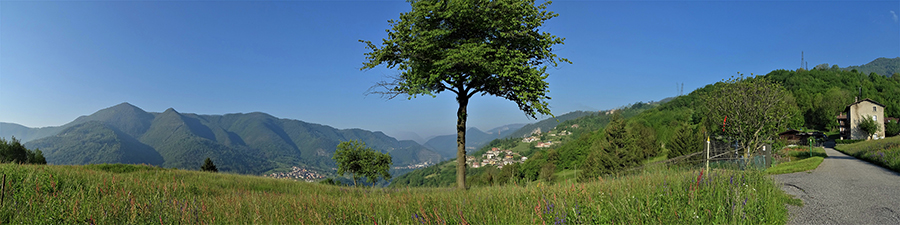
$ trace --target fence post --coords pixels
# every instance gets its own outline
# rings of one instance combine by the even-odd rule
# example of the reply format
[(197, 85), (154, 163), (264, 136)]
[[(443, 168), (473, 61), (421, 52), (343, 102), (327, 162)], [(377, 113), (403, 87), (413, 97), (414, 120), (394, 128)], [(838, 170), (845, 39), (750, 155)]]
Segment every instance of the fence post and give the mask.
[(708, 135), (707, 139), (706, 154), (706, 172), (708, 175), (710, 156), (710, 150), (711, 152), (710, 145), (710, 139)]
[(5, 190), (6, 178), (6, 174), (3, 174), (2, 185), (2, 187), (0, 187), (0, 206), (2, 206), (5, 198)]

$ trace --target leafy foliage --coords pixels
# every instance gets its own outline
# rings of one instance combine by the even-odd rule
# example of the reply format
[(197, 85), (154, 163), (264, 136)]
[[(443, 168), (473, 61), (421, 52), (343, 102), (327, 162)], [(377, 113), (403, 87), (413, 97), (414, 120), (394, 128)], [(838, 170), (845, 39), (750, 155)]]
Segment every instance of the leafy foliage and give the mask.
[(681, 125), (677, 130), (673, 138), (667, 146), (668, 150), (669, 148), (668, 157), (669, 159), (703, 150), (703, 140), (704, 138), (701, 132), (697, 129), (689, 125)]
[(770, 80), (779, 83), (791, 92), (800, 111), (806, 127), (818, 130), (836, 130), (837, 124), (835, 117), (849, 105), (854, 102), (855, 97), (862, 99), (868, 98), (885, 105), (885, 117), (900, 117), (900, 76), (887, 77), (882, 75), (861, 73), (849, 71), (835, 70), (799, 70), (795, 71), (781, 70), (775, 70), (763, 76)]
[[(723, 81), (720, 87), (713, 90), (711, 94), (703, 96), (705, 117), (710, 118), (706, 126), (711, 128), (712, 132), (722, 135), (728, 139), (737, 141), (744, 148), (746, 157), (763, 142), (772, 138), (784, 127), (789, 125), (793, 118), (800, 116), (792, 94), (779, 84), (771, 81), (763, 77), (751, 78), (738, 77)], [(717, 121), (723, 121), (720, 126)]]
[(211, 159), (210, 158), (206, 158), (202, 166), (201, 167), (201, 171), (212, 172), (218, 172), (218, 170)]
[(411, 2), (411, 11), (401, 14), (399, 21), (390, 20), (391, 29), (380, 47), (368, 41), (363, 41), (372, 52), (366, 53), (366, 61), (361, 69), (370, 69), (382, 64), (401, 70), (400, 75), (393, 80), (377, 83), (384, 91), (374, 91), (390, 98), (405, 94), (411, 98), (421, 95), (433, 96), (445, 91), (453, 92), (459, 105), (457, 113), (457, 184), (459, 189), (465, 189), (465, 135), (468, 100), (476, 94), (497, 96), (515, 102), (525, 114), (533, 117), (537, 114), (550, 114), (547, 94), (549, 87), (545, 63), (554, 66), (559, 62), (571, 62), (564, 58), (560, 58), (551, 51), (554, 45), (563, 44), (563, 39), (538, 30), (545, 21), (558, 15), (546, 10), (548, 3), (535, 5), (533, 1), (521, 0), (490, 1), (486, 0), (466, 1), (447, 1), (424, 0)]
[(38, 149), (30, 150), (20, 143), (20, 141), (13, 137), (8, 141), (4, 138), (0, 137), (0, 163), (34, 164), (47, 164), (46, 160), (43, 155), (42, 151)]
[(885, 122), (885, 134), (888, 138), (889, 137), (900, 135), (900, 123), (896, 122)]
[(338, 174), (343, 175), (348, 172), (352, 175), (355, 185), (357, 180), (361, 177), (366, 177), (368, 182), (373, 183), (380, 177), (386, 179), (390, 179), (391, 175), (387, 172), (392, 164), (390, 154), (377, 152), (370, 148), (366, 147), (365, 143), (354, 140), (345, 142), (341, 142), (338, 146), (333, 158), (338, 166)]
[(881, 125), (879, 124), (871, 118), (869, 117), (863, 117), (859, 122), (858, 126), (859, 128), (860, 129), (868, 134), (869, 138), (872, 138), (873, 135), (881, 131)]

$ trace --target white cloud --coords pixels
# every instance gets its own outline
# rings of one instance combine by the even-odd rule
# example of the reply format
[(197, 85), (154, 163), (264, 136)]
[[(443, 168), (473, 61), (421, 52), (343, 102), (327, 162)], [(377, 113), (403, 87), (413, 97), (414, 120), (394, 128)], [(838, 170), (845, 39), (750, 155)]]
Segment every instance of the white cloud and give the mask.
[(890, 12), (892, 15), (893, 20), (896, 22), (898, 22), (898, 16), (892, 9)]

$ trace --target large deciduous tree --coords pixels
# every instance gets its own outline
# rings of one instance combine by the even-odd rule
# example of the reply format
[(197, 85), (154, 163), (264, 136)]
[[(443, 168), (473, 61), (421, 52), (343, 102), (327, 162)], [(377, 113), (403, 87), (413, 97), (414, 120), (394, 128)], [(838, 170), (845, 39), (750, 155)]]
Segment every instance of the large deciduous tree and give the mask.
[(745, 149), (745, 157), (749, 158), (753, 150), (757, 149), (763, 142), (775, 136), (780, 129), (784, 129), (790, 126), (798, 126), (796, 118), (800, 116), (799, 112), (792, 94), (779, 84), (768, 80), (764, 77), (748, 78), (741, 76), (717, 83), (715, 89), (702, 97), (705, 108), (705, 114), (711, 123), (706, 125), (713, 127), (712, 131), (723, 136), (731, 141), (736, 141)]
[(392, 161), (391, 156), (387, 153), (380, 153), (370, 148), (366, 147), (365, 143), (354, 140), (339, 143), (333, 158), (338, 166), (338, 174), (343, 175), (346, 173), (351, 173), (355, 187), (357, 184), (357, 180), (361, 177), (366, 177), (368, 182), (374, 185), (378, 178), (389, 179), (391, 178), (389, 171)]
[(369, 41), (363, 41), (371, 51), (367, 53), (362, 71), (384, 64), (387, 68), (401, 70), (400, 74), (387, 81), (378, 82), (369, 93), (379, 94), (389, 99), (401, 95), (407, 95), (410, 99), (420, 95), (434, 95), (446, 91), (454, 93), (458, 102), (457, 119), (457, 187), (465, 190), (465, 139), (467, 108), (470, 98), (477, 94), (498, 96), (515, 102), (526, 115), (536, 119), (535, 114), (551, 114), (547, 101), (548, 97), (547, 66), (557, 66), (559, 62), (571, 62), (554, 54), (551, 49), (554, 45), (563, 44), (564, 39), (539, 30), (544, 22), (559, 15), (546, 10), (549, 2), (538, 5), (532, 0), (410, 0), (412, 10), (401, 14), (399, 21), (389, 20), (391, 27), (381, 46), (377, 46)]

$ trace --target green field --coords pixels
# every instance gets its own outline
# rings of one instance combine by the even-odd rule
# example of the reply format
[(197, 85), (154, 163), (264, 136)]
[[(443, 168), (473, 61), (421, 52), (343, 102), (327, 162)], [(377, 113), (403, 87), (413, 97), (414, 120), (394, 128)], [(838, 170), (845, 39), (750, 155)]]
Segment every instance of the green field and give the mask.
[(521, 186), (481, 187), (464, 191), (442, 188), (354, 188), (251, 176), (166, 169), (146, 166), (116, 165), (65, 166), (0, 164), (0, 171), (6, 178), (0, 214), (0, 223), (51, 224), (91, 223), (96, 224), (167, 224), (182, 223), (205, 224), (237, 223), (294, 224), (475, 224), (541, 223), (698, 224), (703, 223), (783, 224), (787, 217), (785, 203), (796, 201), (785, 195), (772, 180), (759, 171), (714, 170), (701, 176), (697, 170), (658, 169), (630, 176), (586, 183), (561, 183), (552, 185), (536, 182)]
[(900, 172), (900, 135), (879, 140), (871, 140), (859, 142), (851, 144), (840, 144), (835, 147), (836, 150), (840, 151), (852, 156), (868, 161), (872, 163), (895, 171)]
[(815, 169), (823, 162), (827, 155), (822, 147), (817, 147), (813, 148), (810, 154), (810, 147), (784, 147), (776, 155), (777, 160), (774, 165), (765, 171), (769, 174), (782, 174), (806, 171)]

